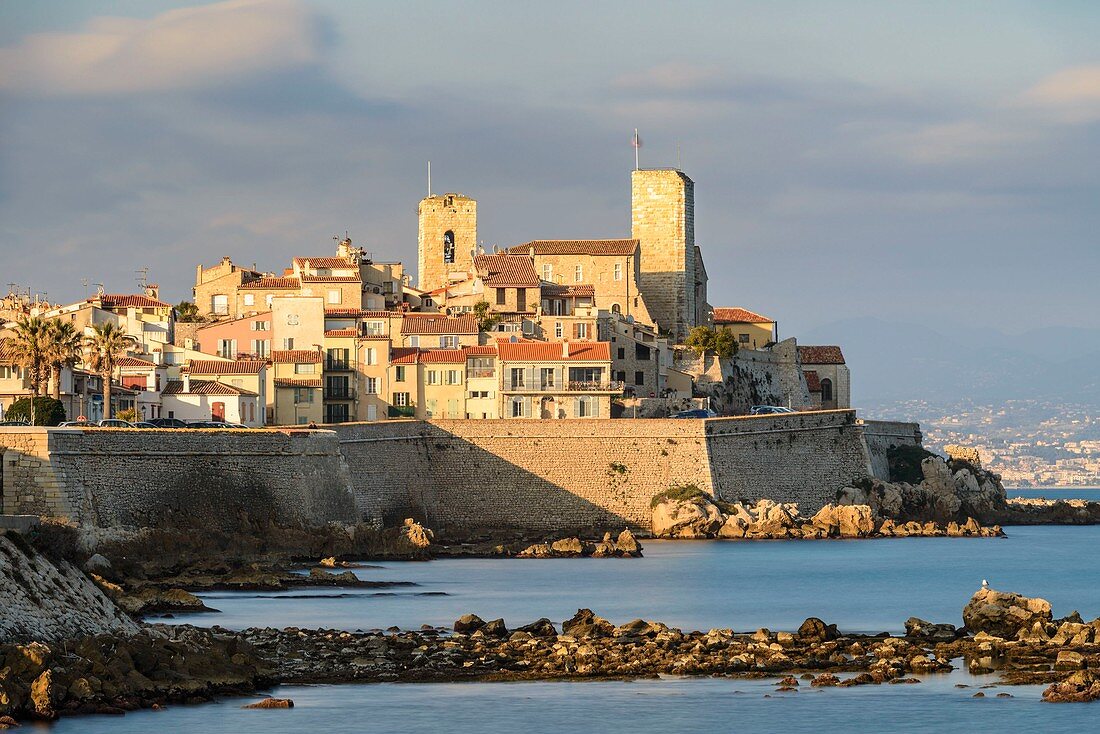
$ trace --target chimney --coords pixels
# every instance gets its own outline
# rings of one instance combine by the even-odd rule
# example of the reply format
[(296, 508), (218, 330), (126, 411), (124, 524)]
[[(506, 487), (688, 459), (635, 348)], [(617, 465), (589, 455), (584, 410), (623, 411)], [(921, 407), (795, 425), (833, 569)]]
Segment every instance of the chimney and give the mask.
[(570, 355), (570, 346), (568, 341), (562, 341), (562, 356), (564, 359), (568, 359)]
[(149, 284), (145, 286), (145, 296), (151, 299), (159, 300), (159, 285), (155, 284)]
[(188, 370), (181, 370), (181, 377), (183, 385), (183, 393), (190, 393), (190, 378)]

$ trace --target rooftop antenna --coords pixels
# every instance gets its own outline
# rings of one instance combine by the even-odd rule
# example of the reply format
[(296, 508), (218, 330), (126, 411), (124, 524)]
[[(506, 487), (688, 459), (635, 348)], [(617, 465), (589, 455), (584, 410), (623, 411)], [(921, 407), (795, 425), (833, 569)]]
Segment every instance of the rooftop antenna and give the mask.
[(431, 163), (429, 159), (427, 162), (427, 194), (429, 198), (432, 196), (431, 173)]
[(635, 150), (635, 170), (639, 170), (639, 153), (642, 143), (637, 128), (635, 128), (633, 137), (631, 143)]
[(141, 277), (136, 278), (137, 281), (144, 289), (147, 285), (147, 276), (150, 268), (147, 266), (136, 269), (138, 270), (133, 271)]
[(93, 283), (97, 289), (97, 296), (101, 297), (104, 293), (104, 283)]
[(84, 287), (85, 297), (86, 301), (88, 296), (88, 292), (89, 278), (85, 277), (81, 279), (82, 286)]
[(676, 145), (677, 155), (677, 171), (682, 170), (681, 157), (681, 148), (680, 141), (677, 141)]

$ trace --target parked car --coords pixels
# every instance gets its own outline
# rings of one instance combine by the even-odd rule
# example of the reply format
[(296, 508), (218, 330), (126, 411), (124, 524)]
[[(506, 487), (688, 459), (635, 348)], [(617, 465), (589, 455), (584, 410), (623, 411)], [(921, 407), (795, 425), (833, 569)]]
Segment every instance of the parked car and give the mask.
[(772, 406), (758, 405), (752, 407), (750, 413), (752, 415), (788, 414), (797, 412), (790, 408), (781, 406)]
[(154, 418), (147, 421), (146, 422), (157, 428), (185, 428), (189, 426), (188, 422), (175, 418)]
[(59, 424), (59, 427), (97, 427), (96, 423), (89, 421), (72, 420), (74, 421), (66, 421)]
[(0, 421), (0, 426), (28, 426), (30, 425), (29, 421), (21, 420), (8, 420), (6, 421)]
[(105, 419), (100, 421), (96, 424), (98, 427), (119, 428), (132, 428), (135, 426), (131, 423), (120, 419)]
[(229, 424), (222, 421), (192, 421), (187, 424), (188, 428), (219, 429), (223, 429), (233, 427)]
[(710, 418), (717, 417), (717, 413), (709, 409), (706, 408), (702, 409), (696, 409), (681, 411), (672, 414), (670, 417), (675, 418)]
[(159, 427), (148, 421), (140, 421), (133, 424), (133, 428), (139, 428), (148, 429), (152, 428), (154, 429)]

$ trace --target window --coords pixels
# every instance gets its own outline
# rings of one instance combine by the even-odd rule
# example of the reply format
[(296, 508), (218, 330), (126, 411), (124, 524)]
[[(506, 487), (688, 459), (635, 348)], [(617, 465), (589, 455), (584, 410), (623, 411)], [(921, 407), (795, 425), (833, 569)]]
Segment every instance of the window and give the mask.
[(644, 375), (644, 371), (635, 371), (634, 384), (637, 386), (644, 386), (645, 382)]
[(522, 312), (527, 311), (526, 298), (526, 289), (522, 288), (516, 288), (517, 302), (517, 311)]
[(405, 366), (401, 365), (395, 366), (395, 371), (394, 382), (405, 382)]
[(294, 387), (294, 402), (297, 404), (310, 404), (314, 402), (314, 392), (312, 388), (304, 387)]
[(365, 377), (364, 390), (366, 394), (377, 394), (378, 378), (374, 377)]
[(453, 349), (458, 347), (459, 345), (457, 336), (441, 336), (439, 343), (440, 347), (446, 349)]
[(528, 418), (531, 414), (531, 405), (530, 398), (522, 397), (513, 397), (511, 403), (511, 417), (516, 418)]
[(579, 418), (584, 417), (599, 417), (599, 404), (598, 399), (592, 396), (583, 396), (575, 398), (574, 416)]
[(309, 421), (309, 420), (308, 416), (298, 416), (297, 420), (297, 424), (302, 425), (306, 425)]
[(575, 282), (583, 282), (583, 266), (579, 264), (575, 266), (574, 279)]
[(588, 384), (597, 384), (602, 382), (602, 368), (596, 367), (569, 367), (569, 379), (570, 383)]
[(545, 390), (553, 389), (555, 385), (555, 370), (552, 368), (540, 368), (540, 389)]
[(265, 299), (265, 301), (266, 307), (270, 309), (272, 307), (273, 301), (274, 296), (272, 294), (268, 294)]
[(408, 345), (411, 347), (419, 347), (419, 335), (413, 335), (408, 337)]
[(219, 294), (212, 297), (212, 312), (217, 315), (224, 315), (228, 314), (228, 296), (223, 294)]
[(368, 347), (364, 349), (364, 354), (363, 361), (365, 365), (373, 365), (377, 364), (377, 349), (373, 347)]
[(7, 365), (0, 365), (0, 379), (11, 379), (13, 376), (13, 371), (11, 366)]
[(554, 330), (555, 338), (559, 339), (563, 338), (564, 330), (563, 326), (563, 322), (556, 320)]
[(635, 343), (635, 356), (637, 360), (644, 361), (649, 361), (651, 357), (651, 351), (649, 347), (643, 344)]
[(427, 399), (424, 404), (425, 410), (425, 417), (430, 419), (434, 417), (437, 409), (438, 401), (437, 399)]
[(225, 358), (234, 358), (237, 352), (237, 345), (236, 340), (232, 339), (219, 339), (218, 355)]
[(616, 374), (616, 379), (617, 381), (625, 383), (626, 377), (626, 371), (618, 371)]
[(748, 344), (750, 340), (750, 335), (746, 333), (742, 333), (738, 335), (738, 339), (740, 344)]
[(270, 355), (270, 340), (252, 340), (251, 347), (252, 353), (255, 354), (257, 359), (267, 359)]
[(462, 417), (459, 413), (458, 403), (458, 399), (449, 399), (447, 406), (447, 417), (453, 419)]
[(506, 288), (496, 288), (496, 303), (498, 306), (502, 306), (506, 304)]
[(621, 281), (623, 271), (621, 263), (615, 263), (613, 269), (613, 279), (616, 281)]
[(338, 304), (342, 303), (342, 291), (338, 289), (330, 289), (327, 293), (327, 302), (330, 304)]
[(455, 263), (455, 244), (453, 231), (449, 230), (443, 234), (443, 259), (444, 263)]
[(611, 312), (615, 314), (621, 314), (621, 305), (617, 303), (613, 303), (611, 306)]
[(575, 337), (579, 339), (588, 339), (588, 323), (575, 323)]
[(380, 336), (384, 334), (385, 324), (381, 321), (368, 321), (363, 323), (363, 334), (366, 336)]
[(469, 399), (486, 399), (490, 397), (489, 391), (469, 391)]
[(456, 385), (461, 384), (461, 370), (447, 370), (445, 376), (445, 382), (449, 385)]
[(821, 398), (823, 403), (833, 401), (834, 397), (833, 392), (833, 385), (830, 379), (826, 378), (820, 380), (821, 393), (822, 397)]
[(294, 374), (315, 374), (315, 365), (312, 363), (295, 363), (294, 368)]
[(467, 359), (467, 378), (488, 378), (494, 376), (494, 359), (487, 357), (476, 357)]
[(348, 369), (350, 364), (349, 357), (349, 349), (343, 348), (329, 348), (327, 352), (326, 368), (333, 370), (341, 370)]
[(283, 345), (283, 350), (288, 351), (294, 349), (294, 337), (288, 337), (283, 339), (282, 343)]
[(525, 385), (524, 375), (525, 371), (523, 368), (511, 368), (510, 373), (510, 383), (512, 389), (522, 389)]
[(435, 370), (428, 370), (426, 374), (426, 384), (431, 385), (436, 385), (440, 384), (439, 377), (439, 372)]
[(553, 281), (553, 268), (551, 264), (544, 264), (542, 267), (542, 279), (546, 281)]
[(371, 404), (367, 406), (367, 410), (366, 421), (373, 421), (377, 420), (377, 406)]
[(395, 392), (392, 396), (392, 404), (399, 407), (407, 407), (409, 404), (409, 392)]
[(617, 350), (617, 359), (621, 360), (625, 359), (625, 348), (621, 347), (620, 346)]
[(243, 302), (245, 306), (253, 306), (255, 301), (254, 294), (248, 293), (249, 294), (244, 294), (243, 298)]
[(270, 328), (270, 321), (252, 321), (251, 324), (251, 330), (256, 331), (268, 331)]

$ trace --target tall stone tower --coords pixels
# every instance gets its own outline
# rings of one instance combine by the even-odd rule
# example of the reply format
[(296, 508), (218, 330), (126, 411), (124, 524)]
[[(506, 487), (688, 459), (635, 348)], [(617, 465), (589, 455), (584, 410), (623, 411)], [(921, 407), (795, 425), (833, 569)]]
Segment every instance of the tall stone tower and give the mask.
[[(448, 193), (441, 195), (431, 195), (421, 200), (418, 209), (419, 224), (418, 231), (418, 287), (424, 290), (433, 290), (444, 285), (452, 279), (451, 274), (473, 272), (473, 252), (477, 246), (476, 201), (460, 194)], [(456, 275), (454, 279), (465, 277)]]
[(683, 340), (692, 326), (697, 323), (697, 300), (700, 279), (705, 284), (701, 261), (694, 240), (694, 183), (687, 175), (676, 169), (651, 169), (632, 171), (632, 237), (640, 241), (640, 290), (652, 317), (662, 329), (672, 334), (676, 340)]

